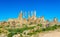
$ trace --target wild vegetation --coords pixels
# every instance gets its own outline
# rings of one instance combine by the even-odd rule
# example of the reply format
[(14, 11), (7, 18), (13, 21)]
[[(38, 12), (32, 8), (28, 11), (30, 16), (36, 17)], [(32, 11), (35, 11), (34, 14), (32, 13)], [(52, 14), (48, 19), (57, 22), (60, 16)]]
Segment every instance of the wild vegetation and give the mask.
[[(20, 34), (21, 36), (22, 37), (24, 36), (21, 34), (32, 36), (30, 35), (33, 35), (37, 33), (48, 31), (50, 31), (60, 28), (60, 25), (55, 24), (54, 26), (49, 26), (45, 28), (42, 27), (42, 24), (38, 24), (38, 25), (31, 27), (25, 26), (22, 28), (13, 28), (15, 29), (8, 28), (8, 26), (4, 28), (3, 26), (0, 26), (0, 34), (3, 33), (7, 34), (8, 37), (11, 37), (16, 34)], [(29, 29), (31, 31), (28, 32)], [(25, 33), (22, 32), (27, 31)], [(36, 28), (36, 30), (33, 29)], [(26, 34), (26, 33), (27, 33), (28, 34)]]

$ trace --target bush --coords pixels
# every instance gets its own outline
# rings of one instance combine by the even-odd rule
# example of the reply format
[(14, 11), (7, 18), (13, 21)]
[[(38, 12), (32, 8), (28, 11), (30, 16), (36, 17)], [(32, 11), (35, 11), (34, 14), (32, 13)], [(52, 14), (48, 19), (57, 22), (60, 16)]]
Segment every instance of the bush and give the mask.
[(36, 25), (42, 27), (42, 24), (41, 24)]
[(7, 37), (12, 37), (14, 35), (18, 33), (11, 33), (7, 35), (9, 36)]
[(58, 27), (59, 26), (56, 25), (52, 26), (46, 27), (45, 31), (46, 29), (46, 31), (53, 30), (57, 29)]

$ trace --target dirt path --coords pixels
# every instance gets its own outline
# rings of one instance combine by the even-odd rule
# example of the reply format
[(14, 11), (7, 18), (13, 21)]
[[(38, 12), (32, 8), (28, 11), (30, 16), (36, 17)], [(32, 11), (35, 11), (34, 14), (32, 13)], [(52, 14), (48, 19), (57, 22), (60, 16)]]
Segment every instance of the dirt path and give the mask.
[(55, 31), (57, 30), (48, 32), (41, 33), (40, 32), (39, 37), (60, 37), (60, 31)]

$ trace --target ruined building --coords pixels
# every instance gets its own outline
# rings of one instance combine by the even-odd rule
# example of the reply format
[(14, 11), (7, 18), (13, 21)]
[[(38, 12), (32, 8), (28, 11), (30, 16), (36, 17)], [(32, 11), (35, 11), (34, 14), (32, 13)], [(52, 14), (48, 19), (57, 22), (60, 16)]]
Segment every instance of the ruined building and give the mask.
[(21, 11), (18, 17), (19, 18), (13, 19), (10, 18), (7, 22), (4, 22), (0, 23), (1, 24), (8, 24), (8, 25), (16, 27), (17, 26), (18, 27), (22, 27), (24, 25), (33, 25), (42, 24), (44, 28), (45, 27), (49, 25), (54, 26), (52, 25), (58, 24), (58, 22), (57, 18), (54, 18), (53, 21), (49, 22), (51, 21), (45, 20), (44, 16), (43, 16), (39, 18), (36, 17), (36, 11), (34, 11), (32, 17), (31, 14), (32, 13), (28, 12), (28, 19), (24, 18), (23, 17), (23, 13), (25, 18), (25, 14)]

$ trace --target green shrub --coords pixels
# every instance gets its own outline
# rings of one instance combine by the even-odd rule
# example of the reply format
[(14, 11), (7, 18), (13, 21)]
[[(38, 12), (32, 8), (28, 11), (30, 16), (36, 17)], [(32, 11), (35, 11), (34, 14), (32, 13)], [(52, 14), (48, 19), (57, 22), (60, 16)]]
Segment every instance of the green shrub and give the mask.
[(7, 37), (12, 37), (14, 35), (18, 33), (11, 33), (7, 35), (9, 36)]
[(13, 33), (17, 33), (17, 32), (21, 33), (26, 30), (33, 29), (35, 26), (31, 27), (26, 27), (22, 28), (18, 29), (20, 28), (12, 29), (7, 29), (8, 31), (12, 33), (13, 31)]
[(41, 24), (36, 25), (42, 27), (42, 24)]
[(48, 31), (57, 29), (58, 26), (56, 25), (52, 26), (50, 26), (45, 28), (46, 31)]

